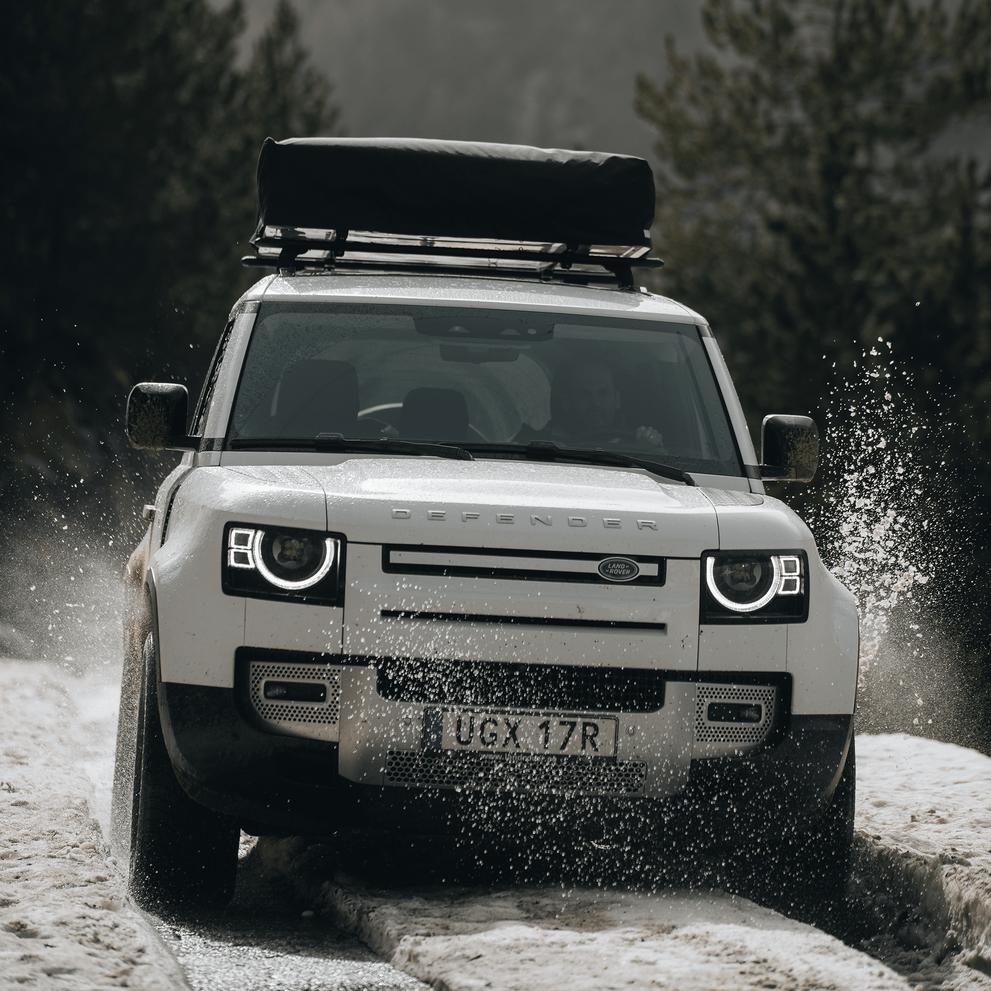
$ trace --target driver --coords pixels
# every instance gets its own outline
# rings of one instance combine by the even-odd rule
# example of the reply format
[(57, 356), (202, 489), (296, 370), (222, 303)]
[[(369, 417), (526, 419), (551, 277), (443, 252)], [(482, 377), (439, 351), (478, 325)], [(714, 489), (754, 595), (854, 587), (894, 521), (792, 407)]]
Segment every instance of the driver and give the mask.
[(568, 447), (593, 440), (601, 444), (619, 443), (632, 437), (642, 444), (659, 447), (663, 442), (660, 433), (651, 426), (630, 427), (624, 420), (621, 409), (620, 396), (612, 371), (606, 364), (582, 364), (573, 363), (560, 366), (554, 377), (551, 390), (551, 420), (538, 432), (524, 425), (514, 440), (524, 444), (531, 440), (548, 439)]

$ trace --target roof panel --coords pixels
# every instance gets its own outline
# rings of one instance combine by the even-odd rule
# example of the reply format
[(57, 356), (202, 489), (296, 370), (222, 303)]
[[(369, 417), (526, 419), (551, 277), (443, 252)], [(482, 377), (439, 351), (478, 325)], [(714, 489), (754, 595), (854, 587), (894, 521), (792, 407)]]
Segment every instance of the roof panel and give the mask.
[(626, 290), (588, 287), (503, 279), (424, 275), (407, 276), (390, 274), (360, 275), (315, 275), (275, 276), (260, 281), (248, 292), (248, 297), (275, 300), (349, 301), (393, 303), (406, 301), (437, 305), (471, 305), (487, 308), (513, 307), (519, 309), (547, 310), (560, 309), (578, 313), (608, 315), (623, 318), (669, 320), (673, 322), (706, 324), (704, 318), (684, 305), (662, 296)]

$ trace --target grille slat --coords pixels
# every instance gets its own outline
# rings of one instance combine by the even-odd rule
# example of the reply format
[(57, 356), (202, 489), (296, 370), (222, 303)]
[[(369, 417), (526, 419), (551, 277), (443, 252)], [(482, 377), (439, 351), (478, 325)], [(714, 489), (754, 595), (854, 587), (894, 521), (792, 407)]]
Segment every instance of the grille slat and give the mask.
[(377, 688), (379, 695), (389, 700), (418, 704), (469, 706), (491, 708), (572, 710), (584, 712), (616, 712), (641, 713), (659, 711), (664, 705), (665, 680), (662, 672), (640, 669), (491, 662), (386, 658), (377, 662)]
[(529, 626), (578, 630), (642, 631), (651, 634), (665, 634), (667, 627), (666, 623), (607, 620), (587, 620), (583, 619), (489, 614), (445, 613), (419, 610), (381, 610), (380, 615), (382, 619), (430, 623), (461, 623), (473, 626), (500, 625), (505, 626)]
[(413, 752), (390, 750), (387, 755), (386, 778), (389, 784), (461, 789), (469, 791), (500, 792), (536, 792), (552, 794), (599, 795), (634, 795), (643, 792), (646, 776), (646, 763), (638, 761), (619, 762), (585, 759), (566, 759), (541, 756), (434, 752), (427, 751)]

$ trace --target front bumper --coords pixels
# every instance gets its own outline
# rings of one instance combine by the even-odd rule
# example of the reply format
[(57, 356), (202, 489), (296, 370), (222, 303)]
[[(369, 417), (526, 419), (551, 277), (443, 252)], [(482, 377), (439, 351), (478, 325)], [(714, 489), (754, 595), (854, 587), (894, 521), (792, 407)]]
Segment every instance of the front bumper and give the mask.
[(757, 747), (726, 750), (726, 757), (701, 757), (698, 731), (698, 699), (719, 675), (690, 680), (684, 675), (665, 683), (663, 707), (653, 712), (618, 713), (617, 754), (611, 761), (565, 760), (541, 757), (508, 762), (502, 771), (474, 756), (457, 766), (461, 775), (451, 775), (449, 755), (428, 752), (424, 745), (424, 710), (430, 706), (384, 698), (378, 693), (374, 666), (341, 665), (338, 740), (318, 739), (272, 731), (250, 706), (249, 687), (234, 690), (161, 682), (158, 699), (166, 741), (177, 776), (191, 797), (209, 807), (236, 816), (249, 832), (287, 831), (314, 834), (330, 834), (342, 827), (384, 826), (431, 832), (456, 830), (485, 792), (485, 805), (542, 808), (589, 805), (649, 806), (662, 815), (684, 814), (732, 832), (746, 820), (758, 823), (813, 820), (830, 801), (844, 765), (854, 723), (851, 715), (796, 716), (787, 714), (787, 684), (781, 684), (782, 705), (771, 733)]

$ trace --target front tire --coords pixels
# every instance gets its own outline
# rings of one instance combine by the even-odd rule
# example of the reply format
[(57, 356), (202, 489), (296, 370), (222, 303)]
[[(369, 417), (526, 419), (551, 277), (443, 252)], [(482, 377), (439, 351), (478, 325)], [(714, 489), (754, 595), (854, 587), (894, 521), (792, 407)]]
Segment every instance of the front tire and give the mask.
[(193, 801), (181, 787), (173, 770), (163, 736), (157, 698), (157, 666), (154, 638), (149, 634), (142, 649), (140, 694), (137, 701), (128, 887), (140, 905), (173, 907), (188, 905), (220, 907), (230, 901), (236, 878), (239, 831), (232, 820)]
[(856, 796), (856, 770), (855, 737), (851, 738), (845, 765), (831, 803), (811, 829), (790, 839), (778, 850), (776, 858), (785, 898), (797, 904), (805, 904), (827, 909), (841, 901), (845, 896), (851, 872)]
[(844, 901), (851, 873), (856, 791), (856, 760), (854, 737), (851, 738), (844, 768), (830, 804), (812, 823), (795, 821), (796, 813), (781, 805), (781, 817), (768, 816), (748, 823), (738, 839), (727, 850), (728, 856), (724, 863), (739, 891), (754, 900), (811, 921), (823, 921)]
[(846, 879), (850, 874), (854, 829), (856, 798), (856, 770), (855, 737), (851, 737), (846, 763), (831, 804), (824, 817), (816, 836), (816, 845), (822, 852), (822, 861), (832, 875)]

